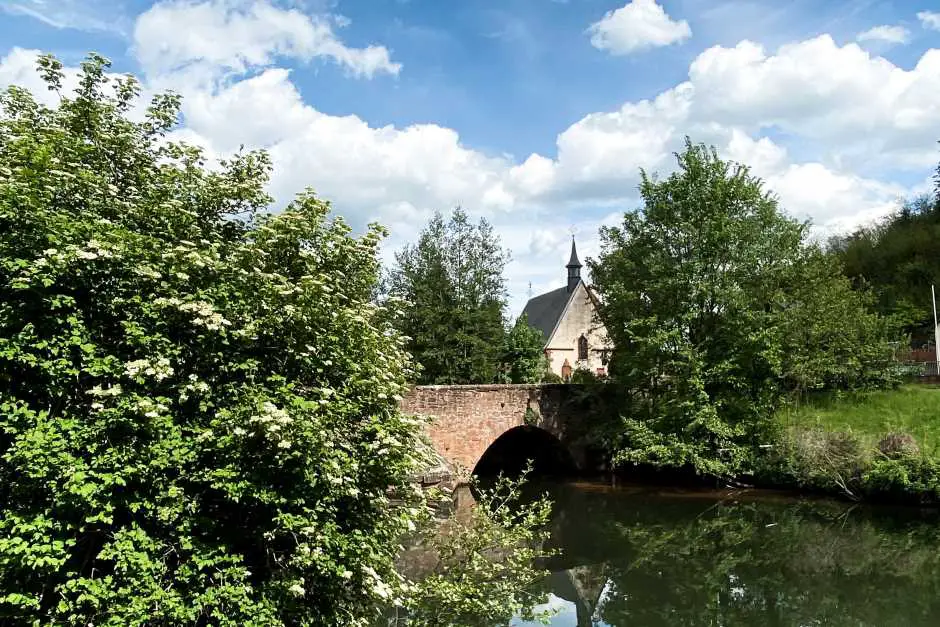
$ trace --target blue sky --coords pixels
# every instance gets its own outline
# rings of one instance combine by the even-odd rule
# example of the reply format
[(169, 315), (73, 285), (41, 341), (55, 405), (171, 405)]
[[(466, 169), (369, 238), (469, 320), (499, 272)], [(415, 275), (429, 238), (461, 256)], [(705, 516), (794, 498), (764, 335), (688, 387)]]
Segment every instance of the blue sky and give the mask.
[(375, 218), (392, 228), (388, 251), (414, 237), (431, 211), (459, 204), (494, 223), (515, 258), (508, 271), (513, 312), (520, 310), (530, 284), (536, 293), (563, 283), (569, 233), (576, 231), (583, 257), (597, 252), (597, 228), (638, 205), (636, 186), (639, 167), (667, 173), (684, 135), (715, 145), (723, 155), (749, 164), (778, 193), (787, 212), (813, 221), (822, 235), (883, 216), (903, 196), (928, 190), (940, 129), (940, 8), (927, 1), (817, 0), (516, 0), (448, 2), (437, 0), (219, 0), (158, 2), (85, 0), (0, 0), (0, 83), (30, 84), (35, 51), (51, 51), (72, 67), (91, 49), (112, 58), (115, 71), (139, 74), (148, 90), (175, 89), (184, 95), (184, 121), (178, 135), (219, 158), (240, 145), (270, 149), (276, 166), (270, 189), (281, 204), (306, 185), (313, 186), (356, 225)]

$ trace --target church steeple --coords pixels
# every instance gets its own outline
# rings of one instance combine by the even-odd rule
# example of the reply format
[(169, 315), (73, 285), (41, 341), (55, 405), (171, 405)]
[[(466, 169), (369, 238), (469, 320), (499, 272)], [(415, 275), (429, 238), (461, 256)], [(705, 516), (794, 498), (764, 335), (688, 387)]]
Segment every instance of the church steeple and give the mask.
[(582, 266), (577, 256), (574, 237), (572, 234), (572, 243), (570, 260), (566, 266), (568, 274), (567, 285), (567, 292), (569, 293), (573, 291), (581, 280), (580, 274), (580, 270)]

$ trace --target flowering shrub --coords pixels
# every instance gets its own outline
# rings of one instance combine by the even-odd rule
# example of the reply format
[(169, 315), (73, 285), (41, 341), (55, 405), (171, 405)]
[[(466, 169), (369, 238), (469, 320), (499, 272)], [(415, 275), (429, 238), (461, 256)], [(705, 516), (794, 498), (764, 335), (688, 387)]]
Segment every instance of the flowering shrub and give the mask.
[[(176, 123), (180, 99), (172, 95), (156, 96), (140, 122), (129, 119), (139, 89), (133, 78), (108, 77), (106, 60), (93, 56), (83, 64), (76, 93), (49, 109), (15, 86), (0, 96), (0, 504), (0, 623), (110, 625), (362, 625), (396, 585), (392, 562), (402, 534), (414, 524), (416, 498), (406, 479), (416, 463), (418, 425), (396, 409), (409, 372), (401, 343), (369, 301), (379, 268), (376, 251), (383, 232), (375, 225), (359, 238), (312, 193), (302, 193), (282, 214), (265, 215), (268, 160), (263, 152), (249, 152), (209, 169), (199, 149), (170, 141), (167, 134)], [(62, 91), (63, 72), (55, 58), (44, 57), (39, 69), (50, 89)]]

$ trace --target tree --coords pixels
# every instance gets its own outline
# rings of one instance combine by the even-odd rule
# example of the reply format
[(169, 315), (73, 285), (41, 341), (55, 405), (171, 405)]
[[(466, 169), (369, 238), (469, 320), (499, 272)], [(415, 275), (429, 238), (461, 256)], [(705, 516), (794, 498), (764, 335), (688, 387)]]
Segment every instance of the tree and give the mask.
[(409, 340), (407, 347), (420, 367), (419, 383), (439, 384), (488, 383), (496, 380), (503, 343), (506, 296), (503, 273), (509, 254), (502, 249), (492, 227), (482, 218), (475, 226), (458, 206), (447, 221), (439, 212), (435, 214), (420, 235), (416, 244), (406, 246), (395, 255), (396, 263), (389, 278), (390, 294), (402, 303), (402, 312), (398, 321), (399, 329)]
[(940, 283), (940, 261), (936, 253), (940, 240), (940, 189), (937, 197), (923, 196), (907, 200), (895, 212), (876, 224), (862, 227), (850, 234), (831, 238), (828, 243), (829, 251), (841, 262), (845, 272), (860, 289), (871, 290), (876, 296), (875, 304), (880, 313), (894, 317), (918, 344), (933, 341), (933, 318), (930, 299), (930, 285)]
[(549, 361), (544, 352), (545, 341), (543, 333), (539, 330), (529, 325), (527, 317), (524, 313), (506, 334), (501, 360), (502, 370), (500, 378), (505, 383), (538, 383), (543, 380), (550, 367)]
[[(615, 347), (610, 372), (630, 391), (632, 401), (624, 416), (624, 439), (618, 460), (694, 467), (699, 473), (728, 476), (747, 468), (750, 451), (768, 435), (774, 411), (787, 387), (787, 376), (816, 385), (833, 380), (807, 355), (826, 353), (825, 366), (847, 352), (864, 359), (866, 351), (882, 353), (887, 339), (872, 332), (829, 333), (834, 325), (869, 324), (862, 301), (845, 289), (823, 294), (818, 292), (840, 285), (836, 267), (819, 264), (818, 254), (804, 244), (808, 227), (781, 214), (776, 200), (744, 166), (723, 162), (712, 149), (686, 141), (686, 150), (677, 156), (679, 170), (662, 181), (643, 172), (640, 187), (644, 210), (626, 214), (622, 226), (601, 229), (602, 257), (591, 265), (596, 288), (602, 297), (601, 316)], [(837, 312), (840, 318), (821, 318)]]
[(787, 291), (780, 303), (781, 307), (776, 317), (781, 339), (780, 377), (783, 387), (799, 394), (816, 390), (846, 390), (885, 387), (896, 382), (895, 346), (902, 336), (898, 318), (877, 314), (875, 295), (866, 289), (853, 290), (852, 282), (842, 274), (839, 262), (813, 244), (804, 247), (802, 256), (792, 267)]
[[(398, 412), (396, 396), (404, 391), (409, 372), (402, 339), (380, 321), (369, 299), (380, 267), (376, 251), (384, 231), (373, 225), (359, 238), (312, 193), (302, 193), (279, 215), (264, 214), (269, 159), (263, 152), (244, 153), (209, 170), (199, 149), (167, 140), (180, 109), (177, 96), (156, 96), (141, 123), (127, 119), (139, 88), (133, 77), (109, 78), (106, 59), (92, 55), (82, 66), (77, 91), (49, 109), (15, 86), (0, 94), (0, 503), (0, 622), (14, 624), (361, 625), (388, 594), (398, 542), (413, 520), (408, 506), (419, 503), (407, 479), (418, 460), (417, 422)], [(62, 91), (61, 63), (44, 56), (40, 72), (51, 90)]]

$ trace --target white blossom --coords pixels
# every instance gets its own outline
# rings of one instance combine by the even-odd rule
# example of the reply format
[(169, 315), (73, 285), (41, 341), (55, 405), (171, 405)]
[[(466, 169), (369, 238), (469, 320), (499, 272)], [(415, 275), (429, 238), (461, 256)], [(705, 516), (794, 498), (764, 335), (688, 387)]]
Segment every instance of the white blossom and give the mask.
[(154, 378), (158, 382), (162, 381), (172, 375), (174, 371), (168, 358), (160, 357), (154, 363), (147, 359), (142, 359), (134, 360), (125, 364), (125, 373), (130, 377), (134, 377), (141, 375)]
[(122, 389), (120, 385), (115, 385), (109, 388), (102, 389), (100, 385), (92, 388), (86, 392), (89, 395), (102, 397), (109, 396), (116, 396), (122, 394)]

